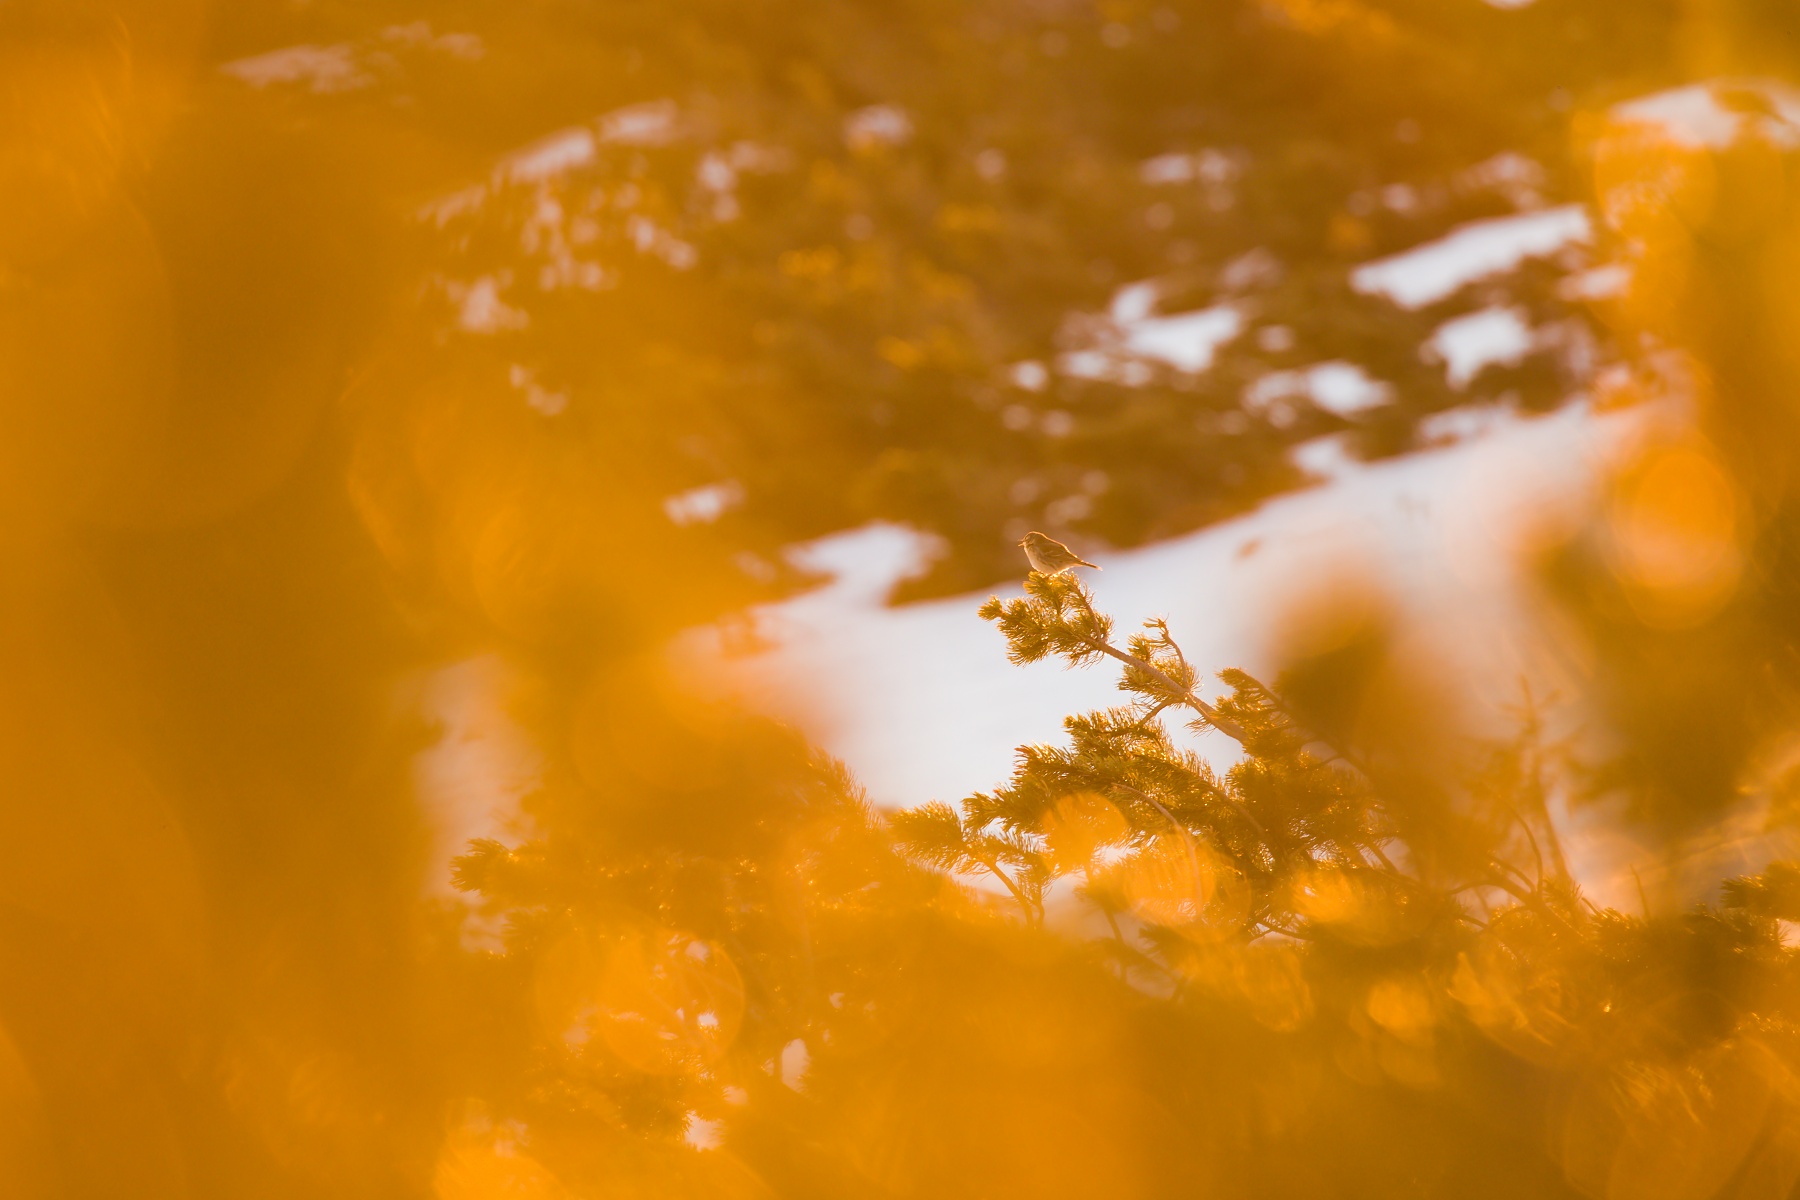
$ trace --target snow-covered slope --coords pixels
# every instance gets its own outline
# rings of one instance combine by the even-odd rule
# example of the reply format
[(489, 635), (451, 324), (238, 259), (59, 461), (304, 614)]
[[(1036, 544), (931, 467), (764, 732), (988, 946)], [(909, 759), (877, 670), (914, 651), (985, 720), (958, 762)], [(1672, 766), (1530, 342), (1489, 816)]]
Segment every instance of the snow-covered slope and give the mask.
[[(1270, 501), (1252, 514), (1167, 542), (1103, 556), (1103, 572), (1089, 574), (1098, 600), (1125, 633), (1149, 616), (1167, 616), (1192, 661), (1206, 669), (1268, 667), (1276, 616), (1292, 598), (1353, 579), (1370, 579), (1396, 594), (1405, 636), (1471, 687), (1475, 716), (1517, 699), (1520, 677), (1551, 680), (1565, 668), (1525, 614), (1525, 586), (1514, 565), (1521, 538), (1578, 510), (1603, 460), (1633, 425), (1631, 417), (1594, 417), (1579, 405), (1547, 418), (1507, 420), (1481, 440), (1373, 465), (1347, 463), (1329, 484)], [(1014, 745), (1058, 739), (1065, 714), (1120, 702), (1111, 670), (1068, 671), (1050, 662), (1021, 668), (1006, 663), (1001, 635), (975, 614), (985, 592), (894, 609), (882, 603), (891, 584), (930, 551), (927, 540), (896, 526), (877, 525), (810, 544), (795, 553), (806, 565), (836, 576), (830, 586), (750, 613), (755, 639), (716, 626), (692, 631), (673, 647), (678, 673), (708, 692), (725, 693), (794, 723), (852, 767), (880, 805), (910, 804), (987, 789), (1008, 775)], [(1213, 733), (1198, 743), (1207, 755), (1228, 762), (1235, 745)]]

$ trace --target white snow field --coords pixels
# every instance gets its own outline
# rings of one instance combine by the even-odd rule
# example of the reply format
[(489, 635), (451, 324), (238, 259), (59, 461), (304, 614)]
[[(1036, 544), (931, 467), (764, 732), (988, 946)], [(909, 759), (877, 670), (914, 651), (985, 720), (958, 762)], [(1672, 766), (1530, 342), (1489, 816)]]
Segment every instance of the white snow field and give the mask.
[[(1478, 723), (1519, 698), (1522, 678), (1548, 688), (1570, 668), (1527, 615), (1529, 588), (1514, 553), (1538, 530), (1573, 519), (1594, 485), (1598, 465), (1617, 450), (1635, 424), (1630, 416), (1594, 417), (1579, 403), (1551, 417), (1503, 419), (1481, 439), (1378, 464), (1336, 463), (1331, 483), (1269, 501), (1243, 517), (1156, 545), (1116, 553), (1082, 545), (1105, 569), (1085, 574), (1122, 638), (1149, 616), (1166, 616), (1192, 662), (1209, 672), (1232, 666), (1267, 670), (1280, 617), (1289, 601), (1361, 580), (1394, 593), (1404, 639), (1469, 685), (1470, 713)], [(706, 627), (686, 633), (670, 650), (674, 671), (700, 694), (740, 701), (791, 722), (852, 767), (879, 805), (909, 805), (933, 798), (954, 800), (1005, 780), (1017, 744), (1059, 739), (1064, 715), (1122, 702), (1111, 668), (1069, 671), (1052, 662), (1012, 667), (999, 632), (975, 614), (987, 591), (896, 608), (883, 603), (889, 588), (930, 553), (930, 541), (895, 525), (875, 525), (797, 548), (796, 561), (835, 576), (828, 586), (749, 613), (755, 635), (747, 649), (741, 628)], [(1236, 744), (1209, 733), (1196, 744), (1216, 762), (1231, 762)]]
[[(1491, 413), (1470, 441), (1377, 464), (1340, 461), (1330, 483), (1275, 499), (1241, 518), (1155, 545), (1117, 553), (1082, 545), (1105, 569), (1087, 573), (1100, 606), (1115, 617), (1120, 638), (1150, 616), (1165, 616), (1191, 661), (1208, 672), (1231, 666), (1268, 671), (1284, 612), (1301, 596), (1328, 605), (1372, 581), (1394, 600), (1399, 652), (1453, 684), (1448, 698), (1471, 733), (1508, 734), (1526, 687), (1564, 730), (1578, 726), (1588, 656), (1522, 567), (1529, 546), (1586, 511), (1609, 463), (1625, 455), (1658, 415), (1644, 408), (1598, 415), (1581, 403), (1539, 419)], [(751, 613), (760, 647), (745, 650), (742, 629), (694, 628), (670, 646), (669, 665), (682, 682), (704, 698), (733, 700), (793, 724), (852, 769), (879, 807), (910, 806), (932, 799), (952, 801), (1007, 781), (1016, 745), (1060, 741), (1064, 716), (1121, 702), (1113, 668), (1065, 669), (1057, 663), (1009, 665), (1000, 633), (975, 614), (987, 591), (897, 608), (883, 604), (888, 587), (930, 552), (930, 541), (900, 527), (877, 525), (799, 547), (796, 558), (836, 576), (831, 585)], [(1635, 911), (1646, 892), (1656, 905), (1690, 902), (1725, 875), (1760, 869), (1772, 850), (1755, 814), (1741, 814), (1677, 849), (1639, 840), (1597, 810), (1554, 811), (1576, 877), (1593, 900)], [(1236, 760), (1236, 743), (1209, 732), (1190, 742), (1218, 767)]]

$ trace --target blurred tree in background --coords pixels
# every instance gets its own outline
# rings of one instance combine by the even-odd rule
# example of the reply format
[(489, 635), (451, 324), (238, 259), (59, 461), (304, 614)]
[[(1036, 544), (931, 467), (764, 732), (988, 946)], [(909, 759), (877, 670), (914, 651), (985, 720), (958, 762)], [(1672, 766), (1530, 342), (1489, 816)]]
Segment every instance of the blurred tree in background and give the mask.
[[(1561, 261), (1397, 304), (1353, 287), (1353, 267), (1477, 219), (1542, 210), (1582, 194), (1568, 150), (1568, 113), (1676, 76), (1677, 15), (1554, 3), (1507, 14), (1477, 3), (1402, 10), (1269, 5), (607, 4), (476, 8), (430, 19), (384, 5), (237, 8), (218, 33), (242, 91), (286, 121), (342, 120), (396, 139), (412, 178), (393, 181), (389, 202), (411, 219), (413, 314), (381, 357), (361, 433), (374, 475), (362, 500), (384, 525), (459, 505), (440, 480), (395, 480), (383, 446), (423, 421), (448, 422), (485, 451), (490, 436), (522, 440), (521, 455), (632, 478), (638, 486), (524, 503), (582, 502), (628, 532), (642, 525), (670, 563), (725, 566), (708, 595), (737, 599), (783, 584), (779, 545), (880, 516), (941, 533), (947, 552), (912, 593), (952, 592), (1007, 576), (1012, 542), (1031, 525), (1126, 544), (1190, 529), (1300, 481), (1283, 451), (1320, 433), (1349, 428), (1368, 454), (1407, 449), (1422, 417), (1476, 397), (1543, 409), (1619, 349), (1555, 283), (1586, 260), (1579, 243), (1553, 248)], [(1448, 317), (1484, 305), (1517, 308), (1540, 333), (1512, 363), (1452, 388), (1419, 344)], [(1335, 396), (1308, 389), (1306, 370), (1323, 362), (1349, 372)], [(691, 493), (696, 504), (671, 508), (685, 528), (672, 538), (662, 500)], [(296, 39), (320, 57), (252, 53)]]
[[(1791, 864), (1732, 881), (1681, 879), (1682, 840), (1793, 823), (1796, 131), (1793, 93), (1735, 75), (1792, 75), (1796, 36), (1785, 4), (1318, 0), (1116, 3), (397, 3), (11, 0), (0, 7), (0, 758), (7, 820), (0, 911), (0, 1180), (18, 1197), (885, 1195), (1789, 1196), (1799, 1175)], [(1290, 452), (1334, 432), (1369, 456), (1427, 445), (1453, 409), (1546, 409), (1581, 391), (1662, 413), (1585, 528), (1565, 531), (1540, 566), (1586, 640), (1595, 731), (1577, 756), (1529, 716), (1516, 742), (1477, 743), (1441, 719), (1432, 687), (1396, 662), (1376, 603), (1297, 638), (1273, 683), (1233, 673), (1213, 700), (1162, 625), (1120, 642), (1078, 583), (1034, 578), (1024, 600), (989, 605), (1015, 658), (1119, 662), (1128, 705), (1071, 720), (1069, 746), (1025, 748), (1004, 787), (885, 818), (791, 730), (703, 703), (665, 678), (658, 652), (670, 632), (806, 583), (781, 547), (882, 516), (941, 534), (944, 552), (914, 593), (947, 593), (1005, 578), (1023, 528), (1122, 546), (1196, 527), (1305, 480)], [(506, 706), (536, 755), (517, 835), (473, 844), (453, 868), (468, 905), (441, 902), (419, 775), (433, 672), (487, 654), (507, 666)], [(1552, 815), (1562, 799), (1666, 842), (1670, 869), (1635, 916), (1585, 901)], [(1370, 265), (1480, 222), (1518, 218), (1563, 232), (1469, 280), (1399, 293)], [(1447, 322), (1500, 310), (1531, 334), (1510, 359), (1462, 379), (1440, 346)], [(1703, 137), (1621, 118), (1617, 102), (1694, 79)], [(1179, 714), (1238, 743), (1237, 765), (1213, 771), (1165, 723)]]

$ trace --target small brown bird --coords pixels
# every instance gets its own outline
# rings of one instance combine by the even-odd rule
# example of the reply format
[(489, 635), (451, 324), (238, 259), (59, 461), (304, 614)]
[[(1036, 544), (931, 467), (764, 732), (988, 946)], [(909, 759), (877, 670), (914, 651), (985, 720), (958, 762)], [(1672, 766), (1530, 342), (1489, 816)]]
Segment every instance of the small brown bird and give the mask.
[(1033, 531), (1027, 533), (1019, 544), (1025, 551), (1033, 570), (1045, 576), (1054, 576), (1077, 566), (1083, 566), (1099, 570), (1098, 566), (1081, 558), (1063, 544), (1040, 532)]

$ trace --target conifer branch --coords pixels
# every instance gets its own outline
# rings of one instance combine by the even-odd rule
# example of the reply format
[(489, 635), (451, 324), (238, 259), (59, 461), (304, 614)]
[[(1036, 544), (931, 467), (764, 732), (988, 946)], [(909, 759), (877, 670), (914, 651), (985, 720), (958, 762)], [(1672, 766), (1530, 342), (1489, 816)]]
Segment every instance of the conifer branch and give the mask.
[(1034, 907), (1030, 900), (998, 864), (995, 858), (976, 856), (976, 861), (999, 879), (1012, 895), (1021, 908), (1028, 920), (1035, 924), (1040, 922), (1042, 918), (1041, 906)]
[(1118, 650), (1109, 643), (1082, 637), (1093, 649), (1152, 677), (1182, 697), (1182, 701), (1199, 713), (1208, 724), (1231, 737), (1248, 751), (1250, 747), (1250, 735), (1240, 725), (1226, 717), (1214, 706), (1202, 699), (1189, 687), (1184, 687), (1163, 671), (1150, 663)]
[[(1202, 716), (1208, 724), (1231, 737), (1247, 750), (1251, 749), (1247, 732), (1198, 695), (1191, 685), (1183, 684), (1147, 660), (1118, 650), (1108, 640), (1094, 638), (1076, 631), (1095, 650), (1154, 678)], [(1106, 628), (1092, 608), (1085, 590), (1078, 586), (1073, 593), (1096, 628)], [(1184, 655), (1170, 637), (1165, 623), (1159, 620), (1154, 623), (1162, 632), (1164, 642), (1176, 651), (1186, 674), (1193, 675)]]
[[(1228, 794), (1221, 792), (1218, 798), (1222, 800), (1248, 823), (1252, 826), (1266, 845), (1268, 841), (1267, 831), (1247, 808)], [(1178, 828), (1183, 828), (1180, 823), (1167, 808), (1147, 793), (1129, 785), (1121, 783), (1113, 783), (1112, 788), (1137, 796), (1157, 809), (1170, 823)]]

